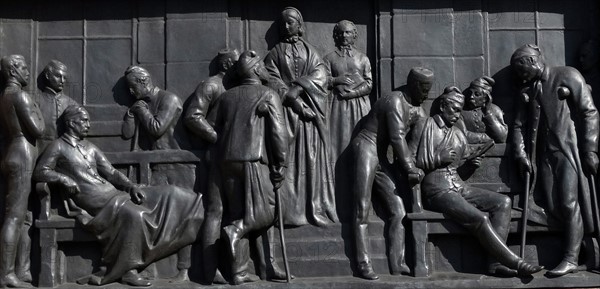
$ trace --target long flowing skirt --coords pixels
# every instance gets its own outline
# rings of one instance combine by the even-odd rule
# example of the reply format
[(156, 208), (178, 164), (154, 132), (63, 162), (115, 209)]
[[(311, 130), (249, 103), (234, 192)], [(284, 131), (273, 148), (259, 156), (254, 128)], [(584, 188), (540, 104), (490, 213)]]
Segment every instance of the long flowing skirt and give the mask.
[(170, 255), (187, 245), (191, 244), (195, 241), (203, 219), (204, 212), (202, 204), (201, 195), (175, 186), (153, 186), (143, 188), (146, 198), (143, 204), (137, 205), (132, 202), (128, 194), (121, 192), (117, 193), (95, 217), (83, 225), (97, 237), (102, 246), (102, 260), (107, 266), (107, 272), (101, 281), (104, 284), (116, 281), (128, 271), (134, 269), (142, 269), (154, 262)]
[(289, 129), (293, 130), (293, 134), (288, 151), (288, 166), (286, 172), (286, 176), (282, 190), (284, 213), (284, 220), (287, 225), (303, 225), (311, 223), (319, 225), (316, 219), (334, 222), (338, 221), (336, 210), (333, 171), (328, 159), (327, 147), (316, 126), (311, 122), (304, 122), (289, 116), (293, 114), (288, 108), (288, 123)]

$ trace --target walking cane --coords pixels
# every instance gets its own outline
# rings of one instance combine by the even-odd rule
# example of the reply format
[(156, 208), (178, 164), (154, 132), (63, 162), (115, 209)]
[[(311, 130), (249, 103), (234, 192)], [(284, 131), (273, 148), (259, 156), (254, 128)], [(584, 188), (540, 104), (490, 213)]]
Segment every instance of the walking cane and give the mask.
[(279, 186), (274, 186), (274, 190), (276, 201), (276, 206), (278, 217), (278, 225), (283, 258), (286, 275), (286, 279), (287, 283), (291, 283), (291, 277), (288, 260), (287, 255), (285, 240), (284, 233), (284, 227), (282, 209), (281, 203), (281, 199), (279, 191), (281, 184), (280, 182)]
[[(133, 122), (135, 123), (134, 133), (131, 144), (130, 151), (137, 151), (137, 149), (139, 141), (139, 126), (137, 122), (138, 121)], [(128, 166), (127, 171), (127, 178), (131, 180), (132, 175), (134, 168), (134, 167), (132, 164)]]
[(591, 189), (591, 198), (593, 209), (593, 214), (595, 226), (596, 238), (599, 244), (600, 242), (600, 213), (599, 208), (598, 199), (595, 182), (595, 178), (593, 174), (590, 175)]
[(521, 236), (520, 257), (522, 258), (526, 257), (525, 256), (526, 234), (527, 230), (527, 223), (529, 210), (528, 206), (529, 202), (530, 178), (530, 172), (526, 172), (525, 177), (525, 196), (523, 208), (521, 228)]

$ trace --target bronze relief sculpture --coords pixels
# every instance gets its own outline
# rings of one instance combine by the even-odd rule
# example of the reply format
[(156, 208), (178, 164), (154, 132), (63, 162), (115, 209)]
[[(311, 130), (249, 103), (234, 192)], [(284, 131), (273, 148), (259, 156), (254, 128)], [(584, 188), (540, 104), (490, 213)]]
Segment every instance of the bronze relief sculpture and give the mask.
[(366, 55), (355, 48), (354, 43), (358, 35), (355, 24), (347, 20), (343, 20), (335, 24), (333, 35), (336, 49), (325, 56), (324, 60), (330, 76), (328, 80), (331, 91), (331, 112), (329, 116), (330, 150), (329, 156), (334, 164), (350, 142), (355, 125), (370, 111), (371, 107), (369, 96), (373, 87), (370, 61)]
[(289, 167), (286, 172), (286, 180), (283, 184), (282, 191), (286, 192), (284, 199), (286, 209), (285, 222), (291, 225), (303, 225), (309, 223), (319, 226), (324, 226), (338, 220), (336, 211), (332, 168), (329, 162), (328, 152), (327, 95), (327, 74), (326, 67), (316, 48), (304, 40), (303, 35), (305, 28), (302, 14), (296, 8), (288, 7), (281, 12), (281, 41), (269, 52), (264, 61), (270, 75), (269, 86), (279, 93), (285, 108), (286, 120), (286, 133), (290, 139), (288, 158)]
[(84, 210), (76, 219), (88, 230), (94, 234), (102, 246), (102, 260), (107, 266), (107, 271), (101, 276), (91, 275), (88, 284), (101, 285), (117, 281), (133, 286), (151, 286), (150, 282), (140, 277), (137, 273), (153, 262), (172, 254), (194, 242), (202, 222), (203, 214), (201, 195), (179, 187), (167, 185), (141, 187), (133, 184), (129, 179), (110, 164), (103, 153), (93, 144), (85, 139), (90, 127), (89, 115), (83, 107), (71, 106), (64, 112), (66, 131), (61, 138), (53, 141), (41, 156), (35, 170), (35, 181), (61, 185), (64, 189), (67, 197), (73, 200), (76, 206)]
[(491, 256), (488, 270), (489, 274), (504, 276), (530, 275), (544, 269), (542, 267), (528, 263), (511, 251), (505, 244), (508, 236), (511, 206), (511, 199), (501, 194), (468, 185), (459, 177), (457, 170), (466, 160), (479, 165), (484, 152), (485, 144), (475, 150), (468, 146), (468, 141), (463, 131), (454, 125), (459, 119), (465, 100), (459, 89), (455, 87), (447, 87), (440, 97), (440, 112), (429, 118), (422, 124), (421, 132), (416, 144), (416, 165), (426, 173), (421, 185), (425, 206), (429, 209), (443, 213), (472, 233)]
[[(40, 109), (27, 92), (22, 89), (28, 84), (30, 74), (24, 57), (20, 55), (11, 55), (1, 58), (0, 65), (5, 84), (1, 97), (3, 104), (0, 108), (0, 123), (5, 139), (5, 148), (2, 159), (2, 170), (6, 183), (4, 219), (0, 233), (0, 246), (2, 250), (0, 257), (0, 287), (31, 287), (25, 280), (20, 280), (28, 273), (15, 271), (16, 258), (21, 236), (27, 232), (22, 232), (22, 227), (27, 213), (28, 197), (31, 191), (32, 173), (38, 153), (38, 149), (36, 145), (37, 139), (43, 135), (45, 125)], [(18, 266), (19, 270), (24, 267)]]
[[(181, 101), (175, 94), (159, 88), (153, 84), (152, 78), (147, 70), (139, 66), (131, 66), (125, 72), (125, 76), (131, 95), (136, 99), (125, 115), (122, 125), (122, 136), (127, 139), (132, 139), (132, 149), (135, 150), (139, 147), (144, 150), (179, 150), (180, 146), (175, 136), (175, 126), (183, 110)], [(193, 190), (195, 181), (194, 168), (186, 164), (153, 164), (152, 171), (151, 185), (174, 185)], [(188, 270), (191, 266), (192, 246), (186, 246), (178, 253), (177, 274), (172, 280), (183, 281), (189, 280)]]
[[(137, 11), (120, 15), (89, 8), (96, 2), (83, 1), (82, 16), (67, 11), (64, 16), (33, 12), (31, 19), (21, 13), (46, 9), (34, 0), (33, 10), (23, 8), (25, 1), (5, 4), (0, 12), (0, 53), (8, 54), (28, 48), (40, 91), (28, 95), (29, 71), (23, 56), (10, 54), (0, 60), (0, 147), (3, 190), (0, 194), (4, 214), (0, 234), (0, 287), (51, 287), (71, 282), (98, 286), (120, 281), (129, 286), (185, 287), (199, 283), (281, 288), (316, 287), (590, 287), (598, 284), (594, 269), (600, 268), (600, 215), (596, 184), (599, 117), (594, 103), (599, 69), (596, 28), (573, 26), (569, 12), (557, 13), (546, 2), (535, 0), (535, 25), (493, 17), (524, 9), (492, 3), (365, 1), (298, 2), (298, 8), (243, 1), (206, 5), (194, 3), (130, 3)], [(90, 86), (105, 81), (113, 88), (101, 86), (99, 98), (90, 98)], [(121, 84), (126, 84), (132, 105), (123, 106)], [(530, 41), (553, 45), (544, 53), (535, 45), (520, 45)], [(581, 73), (574, 68), (548, 64), (578, 61)], [(28, 198), (34, 184), (41, 202)], [(579, 46), (573, 36), (592, 39)], [(292, 283), (288, 265), (300, 278)], [(431, 91), (442, 91), (437, 100), (428, 97)], [(247, 284), (262, 279), (282, 282)], [(457, 12), (469, 11), (466, 23)], [(521, 233), (520, 255), (514, 251)], [(449, 16), (452, 21), (437, 21), (440, 15)], [(471, 168), (469, 179), (461, 172)], [(508, 67), (506, 59), (515, 48)], [(452, 86), (465, 81), (466, 87)]]
[[(373, 280), (380, 278), (374, 272), (369, 256), (368, 249), (367, 227), (373, 193), (377, 196), (389, 215), (389, 254), (388, 259), (390, 271), (393, 275), (410, 273), (410, 269), (406, 266), (404, 251), (404, 229), (402, 221), (406, 213), (403, 203), (397, 191), (405, 189), (401, 184), (402, 180), (406, 180), (413, 185), (418, 184), (424, 176), (423, 170), (415, 166), (414, 158), (407, 142), (407, 138), (417, 123), (423, 120), (426, 116), (421, 104), (427, 97), (434, 79), (433, 71), (425, 68), (417, 67), (410, 70), (406, 89), (384, 96), (375, 103), (372, 109), (362, 122), (359, 132), (350, 145), (354, 167), (352, 176), (353, 182), (354, 212), (352, 221), (357, 269), (357, 277)], [(396, 161), (393, 165), (389, 163), (387, 155), (388, 145), (392, 147)]]
[(508, 127), (504, 120), (504, 113), (499, 107), (492, 102), (491, 91), (495, 82), (491, 77), (483, 76), (472, 81), (465, 94), (465, 106), (462, 112), (459, 124), (464, 126), (466, 135), (470, 143), (483, 143), (491, 138), (496, 143), (505, 143), (508, 135)]
[(217, 56), (217, 73), (200, 83), (193, 94), (192, 99), (185, 113), (184, 121), (188, 129), (195, 135), (199, 136), (209, 147), (206, 159), (207, 164), (209, 184), (207, 191), (204, 195), (205, 203), (205, 219), (201, 231), (201, 236), (204, 272), (204, 278), (209, 283), (223, 284), (227, 282), (218, 268), (218, 242), (221, 232), (221, 222), (223, 215), (223, 202), (221, 192), (217, 183), (219, 170), (215, 162), (210, 159), (210, 152), (216, 152), (215, 144), (217, 140), (217, 134), (214, 127), (216, 106), (219, 97), (226, 91), (225, 82), (233, 77), (227, 78), (228, 72), (238, 60), (239, 54), (237, 50), (220, 50)]
[(52, 60), (47, 64), (42, 73), (43, 77), (42, 91), (35, 95), (35, 100), (38, 104), (44, 118), (45, 127), (43, 136), (39, 140), (39, 153), (42, 153), (46, 146), (51, 142), (59, 137), (64, 131), (62, 115), (68, 106), (77, 105), (75, 101), (65, 94), (64, 90), (67, 82), (68, 72), (66, 65), (57, 60)]
[(563, 260), (546, 274), (553, 276), (561, 276), (578, 270), (578, 258), (584, 231), (594, 230), (590, 200), (590, 190), (588, 178), (596, 174), (598, 165), (598, 138), (599, 120), (598, 113), (594, 105), (590, 89), (582, 75), (576, 69), (569, 67), (551, 67), (545, 64), (540, 48), (535, 45), (527, 44), (516, 50), (511, 57), (511, 65), (519, 80), (523, 82), (524, 88), (514, 125), (513, 146), (516, 159), (525, 182), (532, 182), (532, 192), (536, 186), (546, 193), (547, 212), (564, 225), (564, 253)]
[(216, 158), (217, 166), (220, 171), (220, 185), (228, 205), (227, 213), (230, 223), (222, 227), (231, 261), (232, 283), (236, 285), (257, 280), (256, 276), (252, 276), (246, 269), (248, 255), (239, 240), (252, 233), (269, 229), (275, 223), (275, 194), (279, 194), (286, 175), (287, 150), (288, 140), (285, 131), (284, 110), (277, 92), (261, 84), (261, 81), (267, 81), (268, 74), (259, 56), (253, 50), (243, 52), (236, 64), (236, 71), (241, 84), (228, 90), (219, 97), (217, 116), (215, 123), (218, 138)]

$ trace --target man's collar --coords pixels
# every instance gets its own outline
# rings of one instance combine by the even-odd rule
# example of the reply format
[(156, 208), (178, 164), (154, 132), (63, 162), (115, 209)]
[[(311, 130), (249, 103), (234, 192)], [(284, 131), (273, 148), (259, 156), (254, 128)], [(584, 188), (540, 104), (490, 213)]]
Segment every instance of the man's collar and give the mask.
[(64, 133), (61, 137), (64, 141), (73, 147), (75, 147), (78, 145), (80, 145), (80, 139), (68, 133)]
[(241, 85), (253, 85), (262, 84), (262, 83), (260, 79), (251, 78), (247, 78), (241, 81)]
[(336, 47), (336, 52), (340, 57), (344, 57), (347, 55), (351, 57), (355, 56), (354, 55), (353, 46), (351, 45), (345, 45), (343, 46), (341, 45)]
[(284, 39), (284, 42), (291, 44), (294, 44), (300, 41), (301, 41), (301, 37), (298, 35), (295, 35), (288, 37)]
[(13, 78), (9, 78), (7, 81), (6, 87), (11, 86), (16, 86), (20, 88), (24, 87), (23, 86), (17, 79)]
[(542, 75), (541, 73), (540, 79), (543, 81), (547, 81), (549, 78), (549, 69), (547, 65), (546, 65), (543, 70)]
[(433, 116), (434, 121), (435, 121), (439, 128), (443, 128), (447, 127), (445, 123), (440, 114), (437, 114)]
[(61, 92), (56, 92), (55, 90), (48, 86), (47, 85), (44, 89), (44, 92), (53, 96), (59, 96), (62, 94), (62, 90)]

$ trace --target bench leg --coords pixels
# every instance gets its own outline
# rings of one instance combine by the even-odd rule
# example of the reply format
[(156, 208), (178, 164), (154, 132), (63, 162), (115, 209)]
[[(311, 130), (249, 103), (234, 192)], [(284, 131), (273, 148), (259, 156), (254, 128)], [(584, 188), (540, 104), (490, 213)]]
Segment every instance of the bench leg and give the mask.
[(57, 287), (57, 263), (57, 250), (58, 252), (56, 237), (56, 230), (52, 229), (40, 229), (40, 239), (41, 255), (40, 262), (41, 262), (38, 287)]
[(426, 252), (427, 248), (428, 240), (427, 221), (412, 221), (412, 233), (414, 241), (414, 277), (429, 277), (429, 270), (427, 262), (427, 256)]

